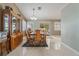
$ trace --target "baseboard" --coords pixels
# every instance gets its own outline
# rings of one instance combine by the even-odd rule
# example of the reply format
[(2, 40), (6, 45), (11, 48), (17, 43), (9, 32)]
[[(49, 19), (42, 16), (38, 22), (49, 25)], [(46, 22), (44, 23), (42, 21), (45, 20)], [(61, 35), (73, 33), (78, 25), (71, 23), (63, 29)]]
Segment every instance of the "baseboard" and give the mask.
[(62, 44), (71, 50), (76, 54), (79, 55), (79, 52), (72, 48), (66, 44), (62, 42)]

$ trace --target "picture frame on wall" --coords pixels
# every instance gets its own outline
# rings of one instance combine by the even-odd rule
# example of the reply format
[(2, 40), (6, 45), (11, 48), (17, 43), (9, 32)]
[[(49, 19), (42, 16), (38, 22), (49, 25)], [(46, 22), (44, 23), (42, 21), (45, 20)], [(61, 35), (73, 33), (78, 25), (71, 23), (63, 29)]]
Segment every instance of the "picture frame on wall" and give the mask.
[(48, 31), (49, 29), (49, 24), (45, 23), (40, 23), (40, 28), (45, 28), (45, 31)]

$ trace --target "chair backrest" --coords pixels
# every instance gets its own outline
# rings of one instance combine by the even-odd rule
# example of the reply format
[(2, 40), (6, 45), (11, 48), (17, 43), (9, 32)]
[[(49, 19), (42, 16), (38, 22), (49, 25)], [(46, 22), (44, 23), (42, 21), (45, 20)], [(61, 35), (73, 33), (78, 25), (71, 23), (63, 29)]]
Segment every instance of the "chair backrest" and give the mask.
[(31, 36), (29, 32), (27, 32), (27, 38), (30, 38)]
[(27, 38), (31, 38), (31, 34), (30, 33), (32, 32), (30, 28), (27, 30)]
[(35, 40), (40, 41), (42, 37), (41, 32), (40, 34), (40, 30), (36, 30), (35, 36)]

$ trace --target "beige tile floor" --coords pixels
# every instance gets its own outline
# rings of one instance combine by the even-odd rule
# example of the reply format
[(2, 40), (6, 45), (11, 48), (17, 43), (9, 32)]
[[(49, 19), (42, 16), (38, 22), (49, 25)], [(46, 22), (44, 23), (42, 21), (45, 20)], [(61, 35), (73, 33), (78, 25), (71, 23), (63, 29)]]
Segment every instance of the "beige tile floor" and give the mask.
[[(53, 43), (52, 38), (50, 42), (50, 47), (22, 47), (22, 45), (27, 41), (25, 39), (27, 38), (25, 38), (22, 43), (22, 44), (17, 47), (17, 48), (7, 55), (8, 56), (77, 56), (76, 52), (75, 54), (74, 52), (63, 45), (61, 43), (61, 48), (56, 50), (57, 49), (54, 49), (53, 45), (54, 47)], [(50, 37), (49, 38), (50, 40)]]

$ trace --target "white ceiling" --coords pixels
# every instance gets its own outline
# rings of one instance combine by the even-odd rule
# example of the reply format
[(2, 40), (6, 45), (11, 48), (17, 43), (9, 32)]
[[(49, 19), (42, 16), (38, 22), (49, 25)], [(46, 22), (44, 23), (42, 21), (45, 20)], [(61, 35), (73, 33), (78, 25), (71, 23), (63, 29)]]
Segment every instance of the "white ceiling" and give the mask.
[[(57, 19), (61, 19), (61, 12), (63, 8), (67, 5), (69, 4), (65, 3), (36, 3), (38, 4), (34, 3), (16, 3), (17, 6), (25, 17), (26, 17), (26, 19), (30, 20), (30, 18), (33, 14), (33, 10), (31, 9), (35, 8), (36, 9), (35, 12), (36, 17), (40, 20), (50, 20)], [(41, 10), (37, 10), (38, 6), (39, 8), (41, 5), (42, 9)]]

